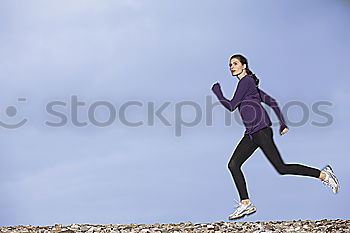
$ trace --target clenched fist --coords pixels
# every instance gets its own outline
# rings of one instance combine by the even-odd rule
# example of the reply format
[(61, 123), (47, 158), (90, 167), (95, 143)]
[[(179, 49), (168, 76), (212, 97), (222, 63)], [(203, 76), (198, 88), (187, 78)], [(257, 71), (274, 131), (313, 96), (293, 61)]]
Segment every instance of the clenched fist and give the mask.
[(213, 88), (211, 88), (214, 93), (217, 93), (221, 91), (221, 87), (219, 83), (218, 82), (216, 83), (211, 87)]

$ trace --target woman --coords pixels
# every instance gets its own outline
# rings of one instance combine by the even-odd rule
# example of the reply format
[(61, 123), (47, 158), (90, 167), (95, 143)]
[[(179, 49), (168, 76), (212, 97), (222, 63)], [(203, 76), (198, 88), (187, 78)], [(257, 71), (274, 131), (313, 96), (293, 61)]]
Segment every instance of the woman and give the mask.
[(260, 103), (263, 102), (271, 107), (279, 119), (280, 125), (279, 132), (281, 136), (289, 130), (276, 100), (263, 91), (258, 87), (259, 79), (252, 73), (248, 67), (248, 62), (246, 58), (239, 54), (231, 56), (229, 65), (231, 73), (239, 79), (235, 93), (231, 100), (226, 99), (223, 95), (219, 83), (215, 83), (211, 89), (218, 98), (222, 105), (232, 112), (238, 107), (243, 122), (246, 129), (243, 137), (238, 144), (228, 164), (228, 167), (231, 173), (239, 193), (241, 202), (236, 206), (238, 207), (229, 217), (230, 220), (237, 219), (256, 212), (256, 208), (249, 199), (245, 179), (241, 169), (242, 164), (249, 158), (258, 147), (260, 148), (279, 174), (284, 175), (289, 174), (306, 176), (319, 178), (325, 186), (331, 187), (334, 193), (337, 193), (339, 189), (339, 183), (330, 165), (328, 165), (321, 170), (299, 164), (285, 164), (274, 142), (273, 137), (272, 123), (266, 111)]

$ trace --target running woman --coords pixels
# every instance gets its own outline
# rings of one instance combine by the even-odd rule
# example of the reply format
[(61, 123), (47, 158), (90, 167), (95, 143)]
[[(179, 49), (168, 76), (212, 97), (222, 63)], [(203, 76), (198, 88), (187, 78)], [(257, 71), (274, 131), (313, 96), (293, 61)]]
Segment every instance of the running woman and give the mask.
[(280, 124), (279, 134), (283, 135), (289, 130), (276, 100), (258, 87), (259, 80), (248, 67), (248, 62), (246, 58), (239, 54), (231, 56), (229, 65), (231, 74), (239, 79), (233, 98), (229, 100), (224, 97), (219, 83), (215, 83), (212, 87), (212, 90), (217, 97), (221, 104), (231, 112), (232, 112), (238, 107), (242, 120), (246, 129), (242, 138), (233, 153), (228, 165), (230, 171), (239, 194), (241, 202), (236, 206), (237, 208), (229, 217), (230, 220), (237, 219), (256, 212), (256, 208), (249, 199), (245, 179), (241, 169), (242, 164), (249, 158), (258, 147), (260, 148), (279, 174), (284, 175), (288, 174), (306, 176), (318, 178), (326, 186), (331, 188), (334, 193), (338, 192), (340, 187), (339, 183), (330, 165), (325, 166), (322, 170), (299, 164), (285, 164), (274, 142), (273, 136), (272, 123), (266, 111), (260, 103), (263, 102), (273, 109), (279, 120)]

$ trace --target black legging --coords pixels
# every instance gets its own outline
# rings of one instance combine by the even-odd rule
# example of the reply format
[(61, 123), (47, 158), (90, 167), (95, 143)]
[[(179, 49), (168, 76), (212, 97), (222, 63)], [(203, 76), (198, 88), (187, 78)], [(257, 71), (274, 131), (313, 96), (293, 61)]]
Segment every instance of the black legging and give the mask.
[(279, 174), (283, 175), (288, 174), (307, 176), (319, 178), (321, 171), (318, 169), (298, 164), (285, 164), (281, 157), (279, 152), (274, 142), (273, 137), (273, 132), (271, 127), (266, 127), (252, 134), (252, 139), (250, 139), (249, 135), (245, 134), (237, 146), (228, 164), (229, 169), (232, 175), (240, 196), (240, 200), (249, 199), (248, 195), (244, 176), (241, 170), (241, 166), (253, 153), (259, 146), (265, 155), (272, 164)]

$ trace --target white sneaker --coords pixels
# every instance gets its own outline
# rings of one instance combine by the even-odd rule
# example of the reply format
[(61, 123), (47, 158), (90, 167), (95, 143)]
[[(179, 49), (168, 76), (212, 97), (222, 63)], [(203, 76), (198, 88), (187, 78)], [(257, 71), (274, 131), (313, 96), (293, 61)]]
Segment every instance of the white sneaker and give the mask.
[(321, 171), (326, 173), (326, 177), (322, 182), (324, 185), (332, 188), (333, 193), (337, 193), (339, 191), (340, 187), (339, 182), (334, 173), (330, 165), (328, 165), (321, 170)]
[(228, 219), (231, 220), (232, 220), (244, 217), (246, 215), (252, 214), (252, 213), (256, 212), (256, 207), (251, 203), (247, 205), (245, 205), (240, 202), (237, 206), (236, 204), (237, 209), (230, 215), (229, 215)]

